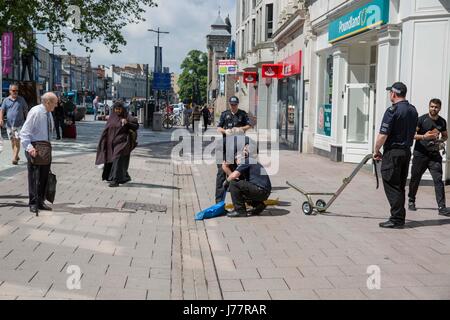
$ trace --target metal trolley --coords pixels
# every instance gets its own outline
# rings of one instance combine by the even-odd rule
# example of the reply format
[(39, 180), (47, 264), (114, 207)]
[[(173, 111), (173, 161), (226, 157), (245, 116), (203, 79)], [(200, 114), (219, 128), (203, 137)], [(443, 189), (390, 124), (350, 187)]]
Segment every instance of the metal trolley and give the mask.
[[(291, 187), (297, 191), (303, 194), (307, 199), (302, 205), (302, 210), (305, 215), (311, 215), (315, 209), (319, 213), (325, 213), (328, 209), (362, 168), (369, 160), (373, 159), (373, 155), (369, 154), (360, 162), (349, 177), (343, 179), (343, 183), (339, 189), (334, 193), (318, 193), (320, 192), (311, 193), (304, 190), (287, 181), (287, 185)], [(321, 199), (317, 200), (315, 205), (312, 198), (314, 196), (332, 196), (328, 203)], [(376, 188), (379, 189), (379, 181), (377, 167), (377, 161), (374, 160), (373, 162), (377, 185)]]

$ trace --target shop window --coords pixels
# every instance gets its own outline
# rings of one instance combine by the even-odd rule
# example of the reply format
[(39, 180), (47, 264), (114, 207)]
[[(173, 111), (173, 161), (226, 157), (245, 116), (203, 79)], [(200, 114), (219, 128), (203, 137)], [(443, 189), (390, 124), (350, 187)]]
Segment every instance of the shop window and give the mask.
[(321, 69), (321, 75), (322, 83), (320, 100), (318, 105), (317, 116), (317, 134), (326, 136), (331, 137), (331, 123), (332, 111), (333, 89), (333, 56), (329, 55), (329, 56), (322, 58)]

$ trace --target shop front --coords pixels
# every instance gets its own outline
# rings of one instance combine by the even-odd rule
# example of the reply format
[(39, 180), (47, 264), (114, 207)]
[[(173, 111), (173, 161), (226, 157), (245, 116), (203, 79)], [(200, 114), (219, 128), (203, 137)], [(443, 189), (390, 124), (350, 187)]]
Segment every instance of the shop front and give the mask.
[(280, 142), (286, 145), (291, 149), (301, 151), (302, 141), (301, 132), (302, 124), (302, 100), (303, 93), (302, 64), (302, 51), (299, 51), (292, 55), (277, 64), (282, 65), (282, 73), (278, 82), (278, 127)]
[[(373, 0), (357, 8), (352, 7), (345, 12), (336, 12), (336, 19), (329, 24), (327, 30), (318, 37), (317, 46), (317, 89), (316, 132), (314, 144), (316, 153), (329, 156), (332, 160), (354, 163), (358, 163), (368, 154), (372, 153), (376, 130), (376, 93), (386, 94), (382, 87), (386, 88), (389, 82), (387, 78), (379, 82), (379, 72), (380, 46), (384, 43), (381, 38), (379, 28), (389, 22), (389, 0)], [(391, 43), (394, 47), (399, 44)], [(397, 72), (393, 70), (394, 77)], [(380, 108), (386, 107), (381, 104)]]

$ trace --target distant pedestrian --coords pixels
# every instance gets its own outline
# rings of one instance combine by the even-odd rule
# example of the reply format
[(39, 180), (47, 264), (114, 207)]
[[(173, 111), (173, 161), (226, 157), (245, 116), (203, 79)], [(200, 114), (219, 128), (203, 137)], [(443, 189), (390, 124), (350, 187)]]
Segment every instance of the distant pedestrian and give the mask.
[(210, 112), (207, 105), (205, 105), (202, 109), (201, 111), (203, 118), (204, 132), (208, 131), (207, 130), (208, 125), (210, 117)]
[(189, 105), (187, 105), (184, 110), (183, 112), (184, 120), (184, 124), (187, 130), (189, 130), (189, 128), (191, 121), (192, 111), (192, 107)]
[(417, 132), (415, 136), (416, 143), (415, 144), (413, 162), (411, 172), (411, 178), (409, 188), (409, 199), (408, 204), (409, 210), (416, 211), (415, 201), (420, 182), (423, 175), (427, 169), (429, 170), (434, 182), (436, 199), (438, 206), (438, 211), (440, 215), (446, 216), (450, 216), (450, 210), (446, 207), (445, 188), (443, 180), (442, 157), (440, 153), (441, 145), (448, 140), (447, 124), (445, 119), (439, 116), (442, 104), (441, 100), (437, 99), (432, 99), (429, 104), (429, 112), (418, 119)]
[[(385, 192), (391, 207), (391, 216), (389, 221), (378, 224), (383, 228), (404, 228), (406, 214), (405, 205), (405, 188), (409, 170), (409, 165), (411, 157), (411, 148), (413, 144), (418, 121), (418, 114), (415, 107), (406, 100), (407, 88), (403, 83), (398, 82), (387, 88), (390, 93), (390, 99), (393, 105), (387, 109), (384, 115), (380, 131), (376, 141), (374, 160), (382, 160), (381, 171)], [(380, 150), (383, 145), (384, 154), (382, 156)]]
[(28, 110), (28, 106), (24, 98), (19, 95), (19, 86), (16, 84), (11, 84), (9, 88), (10, 95), (3, 101), (0, 111), (0, 127), (3, 127), (4, 123), (4, 115), (6, 114), (7, 119), (6, 126), (8, 137), (11, 141), (12, 148), (13, 152), (12, 164), (17, 166), (19, 161), (20, 143), (20, 132), (27, 116)]
[[(42, 104), (36, 106), (31, 109), (21, 131), (20, 136), (22, 140), (22, 145), (26, 152), (25, 152), (28, 162), (28, 177), (29, 201), (30, 211), (36, 213), (40, 210), (46, 210), (51, 211), (52, 209), (44, 203), (45, 199), (45, 193), (51, 165), (51, 135), (54, 125), (51, 113), (55, 108), (58, 102), (57, 96), (53, 92), (48, 92), (41, 97)], [(48, 162), (44, 164), (41, 163), (37, 164), (35, 159), (44, 157), (50, 153), (50, 158)]]
[(110, 182), (109, 187), (117, 187), (121, 184), (131, 181), (128, 171), (131, 153), (137, 145), (137, 131), (139, 127), (137, 119), (129, 115), (122, 102), (118, 101), (112, 107), (112, 112), (109, 117), (105, 128), (100, 139), (97, 150), (96, 165), (100, 165), (104, 164), (102, 179)]
[(52, 113), (56, 131), (57, 137), (56, 139), (59, 140), (61, 139), (61, 134), (65, 133), (64, 132), (65, 127), (64, 118), (64, 110), (63, 103), (61, 99), (61, 96), (58, 96), (58, 101), (57, 105), (55, 109)]
[(199, 106), (195, 105), (192, 114), (192, 120), (193, 130), (196, 135), (200, 129), (199, 127), (201, 126), (201, 120), (202, 114)]
[(98, 110), (99, 104), (99, 98), (97, 95), (93, 101), (93, 107), (94, 117), (94, 121), (98, 120), (97, 119)]

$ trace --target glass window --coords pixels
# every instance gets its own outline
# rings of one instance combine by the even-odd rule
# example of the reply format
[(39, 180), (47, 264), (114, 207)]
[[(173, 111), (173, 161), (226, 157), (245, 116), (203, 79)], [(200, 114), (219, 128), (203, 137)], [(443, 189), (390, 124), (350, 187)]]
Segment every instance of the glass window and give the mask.
[(316, 130), (317, 134), (326, 136), (331, 137), (331, 126), (333, 91), (333, 55), (329, 55), (321, 58), (320, 71), (322, 84), (321, 89), (320, 100), (317, 106), (317, 121)]
[(270, 4), (266, 5), (266, 41), (272, 38), (273, 32), (273, 4)]

